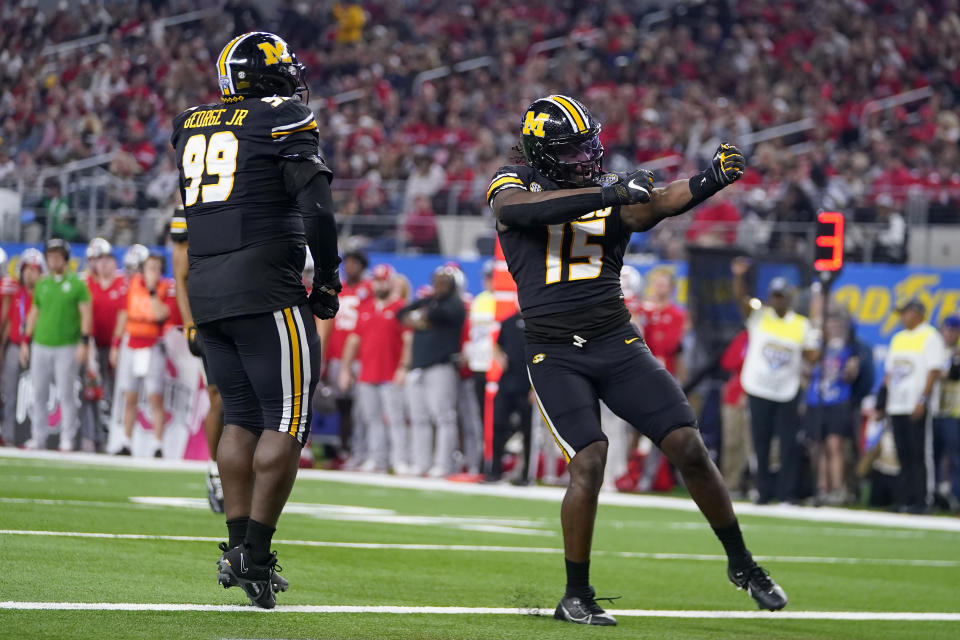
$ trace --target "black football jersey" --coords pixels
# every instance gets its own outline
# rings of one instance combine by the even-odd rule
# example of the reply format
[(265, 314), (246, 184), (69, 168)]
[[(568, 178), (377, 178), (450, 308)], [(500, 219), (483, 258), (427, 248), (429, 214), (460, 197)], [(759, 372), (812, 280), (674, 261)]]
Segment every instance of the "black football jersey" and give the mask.
[[(623, 257), (631, 232), (620, 218), (620, 207), (608, 207), (587, 214), (572, 222), (533, 228), (518, 228), (498, 225), (498, 234), (508, 268), (517, 285), (520, 308), (525, 319), (578, 310), (623, 297), (620, 280)], [(551, 190), (561, 188), (531, 167), (524, 165), (508, 165), (500, 168), (493, 177), (487, 195), (488, 203), (501, 191), (516, 188), (532, 191)]]
[(305, 235), (302, 217), (292, 196), (286, 192), (280, 163), (285, 159), (319, 155), (317, 124), (312, 111), (299, 100), (281, 97), (253, 98), (230, 104), (207, 104), (189, 109), (174, 118), (171, 141), (180, 173), (180, 190), (184, 207), (183, 226), (173, 240), (189, 235), (190, 270), (188, 290), (191, 308), (198, 323), (240, 315), (269, 312), (306, 302), (306, 294), (300, 277), (305, 257)]

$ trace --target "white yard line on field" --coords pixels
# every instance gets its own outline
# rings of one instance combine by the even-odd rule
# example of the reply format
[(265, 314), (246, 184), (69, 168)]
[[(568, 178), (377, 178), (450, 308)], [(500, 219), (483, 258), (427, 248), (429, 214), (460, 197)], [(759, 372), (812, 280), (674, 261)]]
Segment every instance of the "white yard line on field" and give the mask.
[[(0, 601), (0, 610), (48, 610), (193, 612), (222, 612), (348, 614), (353, 613), (394, 614), (467, 615), (524, 615), (547, 616), (553, 613), (553, 609), (529, 609), (486, 607), (420, 606), (358, 606), (280, 605), (270, 611), (249, 606), (227, 605), (137, 603), (31, 602)], [(960, 613), (920, 612), (817, 611), (782, 611), (778, 612), (726, 610), (654, 610), (631, 609), (608, 611), (613, 615), (625, 617), (690, 618), (699, 619), (833, 620), (842, 621), (923, 621), (960, 622)]]
[[(565, 492), (563, 487), (517, 487), (510, 485), (463, 483), (438, 479), (311, 469), (301, 469), (297, 477), (346, 484), (443, 492), (449, 493), (560, 502)], [(740, 502), (734, 505), (739, 516), (752, 515), (813, 522), (824, 522), (913, 529), (960, 532), (960, 519), (956, 518), (889, 513), (828, 507), (817, 508), (786, 505), (756, 505)], [(6, 447), (0, 449), (0, 458), (93, 465), (148, 471), (162, 470), (203, 472), (206, 468), (206, 461), (171, 460), (84, 453), (63, 453), (51, 451), (28, 451)], [(699, 511), (693, 501), (685, 498), (605, 492), (599, 497), (602, 504), (614, 506), (655, 508), (691, 512)]]
[[(561, 548), (483, 545), (413, 544), (393, 543), (368, 543), (296, 540), (278, 540), (274, 543), (291, 546), (375, 550), (478, 552), (546, 554), (562, 554)], [(757, 555), (756, 560), (785, 563), (808, 564), (831, 564), (942, 567), (952, 568), (960, 566), (960, 561), (892, 558), (871, 558)], [(200, 536), (131, 534), (0, 529), (0, 535), (62, 537), (104, 539), (217, 543), (223, 538)], [(594, 551), (594, 555), (634, 559), (688, 561), (727, 561), (727, 557), (722, 555), (700, 554), (606, 551)]]

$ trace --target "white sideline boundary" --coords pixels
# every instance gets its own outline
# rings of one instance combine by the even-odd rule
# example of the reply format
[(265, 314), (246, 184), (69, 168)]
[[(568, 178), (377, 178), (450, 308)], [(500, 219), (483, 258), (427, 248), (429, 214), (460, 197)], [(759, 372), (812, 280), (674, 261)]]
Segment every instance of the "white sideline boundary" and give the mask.
[[(509, 485), (463, 483), (436, 479), (313, 469), (301, 469), (297, 478), (357, 485), (409, 489), (459, 494), (534, 500), (560, 503), (566, 490), (560, 487), (516, 487)], [(757, 505), (737, 501), (735, 508), (738, 515), (750, 515), (811, 522), (824, 522), (954, 532), (960, 532), (960, 518), (889, 513), (828, 507), (806, 507), (786, 505)], [(136, 458), (87, 453), (64, 453), (52, 451), (29, 451), (5, 447), (0, 449), (0, 458), (89, 465), (149, 471), (162, 470), (203, 473), (208, 463), (200, 461)], [(615, 506), (654, 508), (698, 513), (696, 505), (689, 498), (685, 498), (605, 492), (600, 495), (600, 504)]]
[[(417, 614), (440, 615), (515, 615), (552, 616), (554, 609), (432, 606), (403, 606), (279, 605), (271, 611), (249, 606), (190, 604), (49, 602), (27, 602), (7, 601), (0, 603), (0, 610), (88, 611), (179, 612), (224, 612), (326, 614)], [(798, 620), (871, 621), (915, 621), (960, 622), (960, 613), (946, 612), (877, 612), (855, 611), (782, 611), (778, 612), (725, 610), (660, 610), (627, 609), (608, 611), (615, 616), (651, 618)]]
[[(562, 548), (482, 545), (395, 543), (367, 543), (328, 541), (286, 540), (276, 539), (274, 543), (291, 546), (369, 550), (476, 552), (547, 554), (562, 554)], [(878, 565), (889, 566), (937, 567), (951, 568), (960, 566), (960, 561), (918, 559), (793, 556), (758, 555), (754, 559), (763, 562), (806, 564)], [(83, 538), (90, 539), (102, 539), (217, 543), (223, 540), (218, 537), (173, 535), (133, 534), (118, 534), (114, 533), (0, 529), (0, 535)], [(727, 561), (726, 555), (613, 551), (593, 551), (593, 556), (603, 556), (634, 559), (688, 561)]]

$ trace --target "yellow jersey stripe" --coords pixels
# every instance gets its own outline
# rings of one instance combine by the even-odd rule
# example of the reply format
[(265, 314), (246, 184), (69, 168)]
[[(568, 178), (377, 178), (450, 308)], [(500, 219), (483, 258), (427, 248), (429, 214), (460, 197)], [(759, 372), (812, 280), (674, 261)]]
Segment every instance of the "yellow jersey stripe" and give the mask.
[(586, 124), (576, 108), (569, 100), (562, 96), (558, 95), (553, 95), (552, 98), (570, 112), (577, 127), (580, 133), (585, 132), (587, 129)]
[(291, 347), (290, 354), (291, 363), (293, 371), (292, 391), (293, 402), (289, 434), (295, 436), (300, 428), (302, 396), (302, 357), (300, 346), (299, 334), (290, 308), (285, 308), (283, 312), (289, 334)]
[[(218, 71), (221, 76), (227, 76), (226, 60), (232, 47), (242, 38), (248, 34), (241, 34), (229, 42), (227, 44), (221, 52), (220, 56), (218, 59)], [(224, 88), (225, 94), (230, 94), (230, 89), (228, 88)]]
[(759, 329), (768, 335), (777, 337), (786, 342), (797, 344), (803, 344), (805, 333), (807, 326), (807, 319), (799, 314), (791, 313), (781, 319), (772, 309), (764, 308), (762, 319), (759, 325)]
[(174, 221), (173, 223), (172, 221), (170, 228), (173, 230), (186, 230), (187, 226), (185, 222), (180, 222)]
[(504, 184), (514, 184), (523, 185), (523, 181), (519, 178), (508, 176), (504, 176), (493, 181), (490, 186), (487, 193), (487, 200), (491, 197), (493, 191)]
[(291, 134), (298, 132), (311, 130), (317, 128), (317, 125), (315, 121), (311, 121), (310, 123), (304, 126), (295, 129), (280, 131), (271, 132), (271, 136), (274, 138), (279, 138)]

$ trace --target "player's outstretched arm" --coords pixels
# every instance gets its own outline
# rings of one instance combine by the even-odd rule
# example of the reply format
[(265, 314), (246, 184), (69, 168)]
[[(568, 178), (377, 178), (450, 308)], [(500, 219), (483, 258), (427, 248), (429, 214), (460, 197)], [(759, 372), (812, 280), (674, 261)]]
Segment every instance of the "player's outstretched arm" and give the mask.
[(512, 227), (534, 227), (565, 223), (606, 207), (625, 205), (649, 201), (653, 175), (643, 169), (622, 176), (616, 183), (600, 187), (589, 187), (533, 192), (517, 188), (502, 191), (494, 197), (492, 205), (495, 216), (501, 224)]
[(701, 203), (714, 194), (742, 177), (746, 164), (742, 153), (735, 146), (725, 143), (719, 146), (708, 168), (688, 179), (677, 180), (662, 188), (654, 188), (649, 203), (626, 206), (621, 208), (621, 217), (633, 231), (647, 231), (664, 219), (682, 214)]

